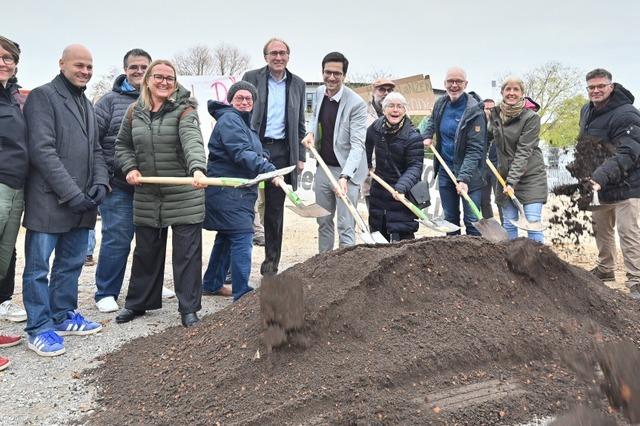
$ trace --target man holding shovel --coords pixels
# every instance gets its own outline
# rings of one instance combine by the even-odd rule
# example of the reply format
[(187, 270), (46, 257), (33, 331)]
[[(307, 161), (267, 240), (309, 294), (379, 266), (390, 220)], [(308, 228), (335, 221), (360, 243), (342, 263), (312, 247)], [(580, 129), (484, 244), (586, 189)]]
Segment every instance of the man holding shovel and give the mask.
[[(324, 57), (322, 62), (323, 80), (325, 84), (317, 89), (316, 96), (317, 102), (313, 113), (310, 131), (300, 142), (307, 147), (317, 146), (320, 155), (327, 164), (330, 171), (338, 183), (339, 191), (350, 199), (353, 205), (357, 205), (360, 188), (368, 173), (365, 151), (365, 143), (367, 108), (365, 102), (354, 92), (343, 84), (345, 79), (349, 63), (346, 57), (338, 52), (331, 52)], [(331, 182), (321, 167), (317, 169), (314, 184), (316, 202), (332, 214), (317, 219), (319, 226), (319, 253), (333, 250), (335, 233), (333, 218), (336, 212), (340, 247), (355, 245), (355, 222), (345, 203), (339, 202)]]

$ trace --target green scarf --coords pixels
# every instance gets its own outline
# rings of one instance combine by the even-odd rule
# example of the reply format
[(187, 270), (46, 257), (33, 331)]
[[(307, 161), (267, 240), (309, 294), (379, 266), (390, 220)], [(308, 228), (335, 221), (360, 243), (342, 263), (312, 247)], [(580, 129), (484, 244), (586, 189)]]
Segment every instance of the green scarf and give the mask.
[(504, 123), (518, 116), (524, 108), (525, 100), (526, 99), (522, 98), (514, 105), (509, 105), (504, 102), (504, 100), (500, 103), (499, 107), (500, 111), (500, 120)]

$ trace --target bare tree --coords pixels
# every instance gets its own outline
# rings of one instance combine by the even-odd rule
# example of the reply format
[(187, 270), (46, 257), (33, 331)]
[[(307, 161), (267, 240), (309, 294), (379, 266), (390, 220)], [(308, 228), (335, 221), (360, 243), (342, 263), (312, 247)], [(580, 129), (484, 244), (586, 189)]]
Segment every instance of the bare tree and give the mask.
[(103, 95), (107, 93), (112, 89), (113, 83), (115, 79), (121, 72), (115, 67), (111, 67), (108, 72), (98, 77), (98, 80), (93, 83), (89, 92), (89, 99), (94, 103), (98, 101)]
[(241, 51), (237, 47), (222, 43), (211, 50), (208, 46), (200, 45), (194, 46), (181, 53), (174, 55), (173, 62), (178, 73), (182, 75), (207, 75), (211, 74), (229, 76), (237, 76), (249, 68), (250, 62), (249, 56)]
[(347, 76), (348, 82), (347, 84), (359, 85), (366, 84), (364, 85), (370, 84), (378, 78), (382, 78), (393, 79), (393, 75), (389, 71), (382, 69), (376, 69), (372, 71), (367, 73), (352, 72), (348, 72)]

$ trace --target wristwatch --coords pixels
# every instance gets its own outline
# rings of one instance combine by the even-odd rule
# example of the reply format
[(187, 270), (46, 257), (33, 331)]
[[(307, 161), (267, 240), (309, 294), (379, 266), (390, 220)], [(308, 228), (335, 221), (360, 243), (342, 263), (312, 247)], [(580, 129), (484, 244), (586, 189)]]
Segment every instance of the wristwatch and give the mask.
[(346, 181), (350, 181), (351, 177), (347, 175), (343, 174), (340, 174), (339, 177), (339, 179), (345, 179)]

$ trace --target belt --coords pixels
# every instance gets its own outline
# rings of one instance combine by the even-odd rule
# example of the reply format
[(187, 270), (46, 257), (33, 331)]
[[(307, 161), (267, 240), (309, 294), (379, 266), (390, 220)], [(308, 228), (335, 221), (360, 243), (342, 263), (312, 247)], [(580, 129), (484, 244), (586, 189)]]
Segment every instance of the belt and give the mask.
[(276, 139), (265, 137), (262, 139), (262, 143), (266, 145), (271, 145), (277, 143), (282, 143), (286, 142), (286, 139)]

